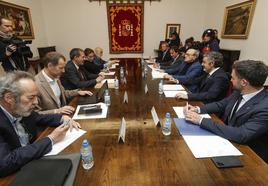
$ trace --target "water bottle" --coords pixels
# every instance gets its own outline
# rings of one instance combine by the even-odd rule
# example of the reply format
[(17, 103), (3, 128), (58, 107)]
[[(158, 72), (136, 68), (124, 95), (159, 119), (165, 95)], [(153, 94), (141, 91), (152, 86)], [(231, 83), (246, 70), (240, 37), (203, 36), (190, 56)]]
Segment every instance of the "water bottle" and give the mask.
[(107, 106), (109, 106), (111, 103), (110, 98), (109, 91), (107, 88), (105, 91), (104, 101)]
[(163, 81), (162, 79), (159, 83), (159, 94), (163, 94)]
[(80, 152), (81, 153), (82, 161), (82, 165), (85, 170), (88, 170), (92, 168), (94, 164), (92, 149), (92, 148), (88, 141), (85, 139), (82, 144)]
[(114, 83), (114, 87), (115, 89), (119, 89), (119, 79), (118, 81), (117, 76), (115, 76)]
[(141, 60), (142, 70), (144, 68), (145, 64), (145, 62), (143, 58)]
[(120, 77), (123, 78), (124, 76), (124, 71), (123, 67), (120, 67)]
[(164, 124), (162, 129), (162, 133), (166, 136), (170, 135), (171, 133), (171, 122), (170, 113), (166, 113), (165, 118)]
[(148, 68), (146, 64), (144, 66), (144, 73), (147, 74), (148, 70)]

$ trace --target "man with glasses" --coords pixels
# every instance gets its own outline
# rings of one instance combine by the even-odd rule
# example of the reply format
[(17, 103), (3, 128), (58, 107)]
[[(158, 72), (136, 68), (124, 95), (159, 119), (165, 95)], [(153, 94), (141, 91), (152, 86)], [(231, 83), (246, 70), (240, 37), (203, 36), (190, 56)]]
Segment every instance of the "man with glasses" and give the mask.
[(85, 59), (85, 55), (83, 50), (79, 48), (75, 48), (70, 51), (70, 61), (68, 61), (65, 67), (65, 72), (61, 78), (61, 81), (66, 90), (71, 90), (80, 88), (84, 88), (93, 87), (104, 79), (104, 75), (92, 74), (86, 71), (83, 65)]
[[(168, 74), (163, 77), (166, 79), (170, 79), (168, 80), (173, 81), (178, 84), (183, 84), (194, 78), (199, 77), (202, 73), (202, 67), (199, 61), (198, 60), (199, 55), (199, 51), (195, 49), (190, 49), (186, 52), (185, 57), (185, 58), (181, 65), (180, 65), (175, 68), (169, 69), (164, 71)], [(198, 91), (198, 85), (194, 84), (190, 85), (186, 85), (186, 88), (193, 93)]]

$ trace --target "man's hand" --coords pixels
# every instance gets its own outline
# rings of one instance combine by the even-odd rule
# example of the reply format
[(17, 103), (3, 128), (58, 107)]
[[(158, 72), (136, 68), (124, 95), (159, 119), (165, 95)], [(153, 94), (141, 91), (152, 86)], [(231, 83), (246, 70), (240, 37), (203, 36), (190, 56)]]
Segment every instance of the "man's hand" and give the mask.
[(181, 93), (177, 93), (175, 96), (175, 98), (180, 99), (188, 99), (188, 94)]
[(53, 144), (54, 144), (60, 141), (65, 137), (66, 133), (70, 127), (71, 126), (67, 125), (62, 124), (52, 131), (52, 133), (47, 136), (52, 140)]
[(202, 118), (200, 115), (195, 112), (193, 112), (189, 110), (185, 112), (185, 118), (186, 120), (191, 122), (195, 124), (199, 124)]
[(6, 48), (6, 56), (11, 56), (13, 52), (14, 53), (16, 51), (17, 47), (15, 45), (11, 44), (12, 45), (8, 45)]
[(74, 129), (79, 130), (81, 127), (79, 123), (75, 121), (71, 118), (68, 116), (64, 115), (63, 114), (62, 119), (63, 124), (68, 125), (70, 126), (70, 130), (71, 132), (73, 128), (76, 128)]
[(104, 80), (105, 77), (103, 76), (99, 76), (96, 78), (96, 82), (99, 83), (103, 80)]
[(80, 96), (84, 96), (87, 95), (92, 96), (94, 94), (90, 91), (78, 91), (78, 93)]
[(59, 113), (69, 115), (74, 114), (72, 113), (76, 110), (71, 106), (65, 106), (63, 107), (62, 107), (58, 109), (56, 109), (56, 113)]
[(184, 114), (186, 115), (186, 112), (189, 111), (193, 112), (198, 113), (198, 112), (197, 108), (191, 105), (187, 104), (188, 105), (188, 109), (186, 105), (183, 109)]
[(164, 75), (164, 79), (169, 79), (169, 80), (174, 77), (170, 76), (172, 75), (166, 74)]

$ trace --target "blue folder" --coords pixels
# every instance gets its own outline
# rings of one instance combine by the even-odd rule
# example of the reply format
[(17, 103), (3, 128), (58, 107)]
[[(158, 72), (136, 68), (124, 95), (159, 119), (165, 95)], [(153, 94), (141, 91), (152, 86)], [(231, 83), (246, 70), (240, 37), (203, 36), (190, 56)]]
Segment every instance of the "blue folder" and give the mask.
[(214, 136), (216, 135), (204, 129), (200, 128), (200, 126), (187, 121), (185, 119), (175, 118), (174, 117), (174, 122), (179, 132), (182, 136), (187, 135), (187, 136), (191, 135), (198, 136)]

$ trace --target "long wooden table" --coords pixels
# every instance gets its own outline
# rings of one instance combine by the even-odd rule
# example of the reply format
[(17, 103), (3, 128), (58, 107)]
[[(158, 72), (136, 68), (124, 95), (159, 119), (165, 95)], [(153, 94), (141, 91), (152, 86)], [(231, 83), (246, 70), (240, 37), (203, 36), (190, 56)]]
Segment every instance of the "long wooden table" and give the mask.
[[(248, 146), (236, 144), (235, 145), (244, 155), (239, 158), (245, 167), (238, 168), (218, 169), (209, 158), (196, 160), (183, 139), (179, 134), (173, 122), (171, 136), (164, 136), (159, 128), (154, 125), (150, 111), (153, 105), (154, 106), (162, 123), (166, 112), (170, 112), (172, 117), (176, 117), (175, 113), (172, 108), (174, 106), (185, 106), (185, 101), (168, 98), (158, 93), (158, 86), (159, 80), (152, 80), (150, 71), (145, 79), (142, 75), (140, 59), (129, 58), (120, 60), (120, 66), (124, 66), (128, 72), (126, 85), (120, 83), (120, 90), (110, 89), (111, 99), (111, 105), (108, 111), (107, 119), (79, 120), (79, 122), (87, 133), (77, 140), (62, 152), (61, 154), (76, 152), (80, 150), (81, 144), (83, 139), (88, 139), (93, 148), (94, 162), (94, 167), (88, 171), (84, 170), (80, 164), (79, 166), (75, 182), (76, 186), (85, 185), (112, 185), (116, 186), (137, 185), (167, 186), (176, 185), (268, 185), (268, 167), (265, 162), (254, 153)], [(126, 140), (125, 144), (120, 144), (117, 142), (120, 123), (122, 116), (127, 121)], [(129, 104), (123, 104), (123, 96), (125, 91), (127, 91), (129, 100)], [(1, 185), (10, 183), (12, 176), (0, 180)], [(47, 135), (53, 128), (48, 128), (41, 136)], [(146, 96), (144, 90), (147, 83), (149, 91)], [(202, 103), (196, 102), (189, 102), (193, 105), (199, 105)], [(77, 98), (70, 103), (75, 106)], [(212, 115), (213, 120), (219, 120), (219, 119)], [(116, 69), (117, 78), (120, 70)]]

